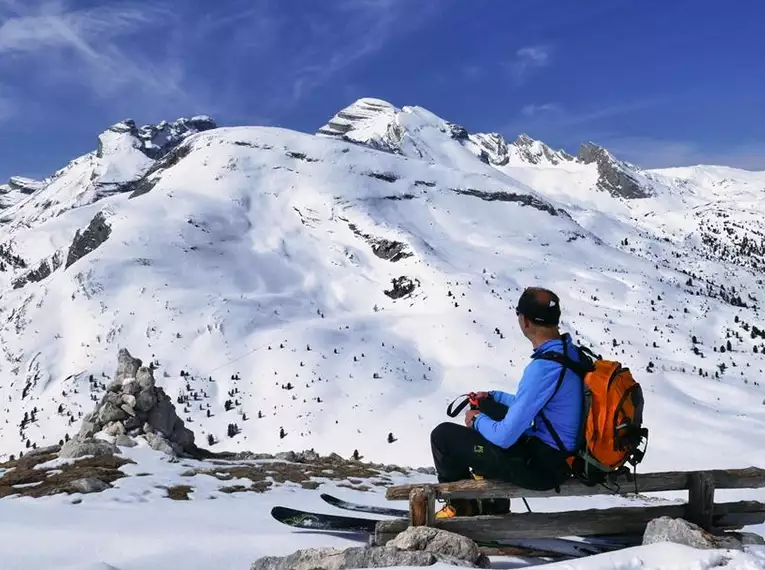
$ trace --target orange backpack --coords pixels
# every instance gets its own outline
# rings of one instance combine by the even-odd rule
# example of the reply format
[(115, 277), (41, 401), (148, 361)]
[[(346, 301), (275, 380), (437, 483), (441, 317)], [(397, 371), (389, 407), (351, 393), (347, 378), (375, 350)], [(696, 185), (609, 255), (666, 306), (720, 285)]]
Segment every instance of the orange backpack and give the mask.
[(537, 355), (533, 358), (551, 360), (563, 365), (553, 397), (560, 387), (567, 368), (572, 370), (582, 379), (584, 387), (583, 414), (576, 446), (573, 450), (568, 450), (542, 411), (540, 416), (561, 450), (565, 453), (573, 475), (588, 485), (595, 485), (614, 478), (621, 472), (627, 471), (626, 462), (635, 467), (644, 457), (645, 447), (641, 450), (640, 445), (645, 441), (647, 447), (648, 429), (642, 426), (644, 401), (641, 386), (633, 377), (630, 370), (616, 360), (605, 360), (588, 349), (577, 346), (581, 362), (569, 358), (566, 353), (566, 339), (564, 334), (564, 353), (548, 352)]

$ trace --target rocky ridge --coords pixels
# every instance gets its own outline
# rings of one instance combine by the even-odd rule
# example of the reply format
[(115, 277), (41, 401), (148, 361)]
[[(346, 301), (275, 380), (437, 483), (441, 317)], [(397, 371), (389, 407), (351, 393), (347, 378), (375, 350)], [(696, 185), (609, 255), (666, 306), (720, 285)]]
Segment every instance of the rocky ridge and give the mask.
[(499, 168), (506, 166), (534, 166), (549, 167), (570, 164), (596, 165), (599, 177), (596, 188), (613, 196), (629, 200), (649, 197), (654, 194), (653, 186), (649, 178), (643, 175), (638, 167), (617, 159), (605, 149), (591, 142), (582, 144), (576, 157), (561, 150), (556, 150), (526, 134), (521, 134), (510, 143), (500, 133), (471, 133), (461, 125), (441, 120), (422, 108), (406, 106), (399, 108), (384, 100), (369, 98), (362, 98), (340, 111), (317, 131), (317, 135), (335, 138), (383, 151), (420, 158), (426, 156), (416, 143), (421, 124), (413, 118), (420, 115), (431, 121), (435, 120), (443, 136), (455, 140), (486, 164)]
[(616, 197), (631, 199), (647, 198), (653, 195), (653, 188), (647, 178), (641, 176), (636, 167), (625, 162), (617, 160), (613, 155), (604, 148), (593, 143), (586, 143), (580, 146), (579, 155), (579, 160), (585, 164), (597, 164), (599, 177), (597, 187), (601, 190), (609, 193)]

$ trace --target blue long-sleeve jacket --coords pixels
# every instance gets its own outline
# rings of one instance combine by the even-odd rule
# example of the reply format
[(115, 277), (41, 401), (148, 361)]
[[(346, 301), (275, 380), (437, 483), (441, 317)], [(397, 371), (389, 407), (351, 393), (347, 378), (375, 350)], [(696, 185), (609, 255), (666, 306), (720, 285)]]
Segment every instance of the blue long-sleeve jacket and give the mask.
[[(490, 393), (494, 400), (510, 407), (503, 421), (494, 421), (483, 413), (477, 414), (472, 427), (491, 442), (503, 448), (507, 448), (514, 444), (522, 434), (536, 436), (557, 450), (558, 446), (542, 420), (538, 415), (544, 405), (554, 392), (561, 370), (561, 365), (550, 360), (534, 359), (525, 367), (516, 395), (494, 390)], [(582, 414), (583, 382), (571, 369), (566, 369), (564, 378), (558, 391), (543, 411), (553, 426), (567, 449), (574, 449)], [(556, 339), (545, 342), (532, 352), (532, 356), (547, 351), (563, 352), (563, 340)], [(567, 355), (575, 361), (579, 361), (579, 355), (567, 334)]]

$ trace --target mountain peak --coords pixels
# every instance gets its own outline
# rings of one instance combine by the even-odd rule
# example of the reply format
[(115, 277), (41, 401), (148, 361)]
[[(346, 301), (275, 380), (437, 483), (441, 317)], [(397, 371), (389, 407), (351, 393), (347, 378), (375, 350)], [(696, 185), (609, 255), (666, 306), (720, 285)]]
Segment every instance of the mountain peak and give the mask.
[(633, 165), (617, 159), (605, 148), (593, 142), (588, 142), (581, 145), (579, 151), (579, 159), (586, 164), (597, 164), (599, 176), (597, 187), (615, 196), (629, 199), (644, 198), (653, 196), (653, 186), (640, 172), (638, 168)]
[(391, 152), (397, 152), (401, 133), (394, 128), (396, 115), (402, 110), (388, 102), (377, 98), (366, 97), (357, 100), (337, 113), (323, 126), (317, 131), (317, 135), (337, 138)]

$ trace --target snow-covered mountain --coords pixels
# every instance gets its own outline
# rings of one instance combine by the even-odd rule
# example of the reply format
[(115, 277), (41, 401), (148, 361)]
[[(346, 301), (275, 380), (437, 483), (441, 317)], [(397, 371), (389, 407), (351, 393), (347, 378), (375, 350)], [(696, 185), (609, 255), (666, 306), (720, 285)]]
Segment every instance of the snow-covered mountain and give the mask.
[(187, 426), (216, 449), (251, 449), (269, 452), (307, 448), (350, 455), (355, 448), (371, 460), (414, 465), (430, 464), (428, 433), (445, 416), (447, 402), (471, 389), (514, 389), (531, 348), (516, 330), (514, 304), (524, 286), (548, 285), (563, 297), (564, 327), (580, 340), (630, 365), (645, 388), (647, 423), (653, 430), (644, 469), (720, 466), (713, 449), (727, 449), (726, 466), (755, 465), (763, 456), (765, 438), (750, 437), (765, 428), (765, 391), (760, 380), (765, 356), (765, 326), (760, 319), (763, 249), (760, 198), (765, 189), (765, 174), (718, 167), (643, 170), (588, 142), (575, 157), (522, 135), (510, 143), (498, 134), (475, 134), (420, 107), (397, 107), (376, 99), (363, 99), (336, 114), (315, 135), (267, 127), (219, 127), (207, 116), (141, 128), (127, 120), (99, 135), (95, 151), (75, 159), (44, 181), (12, 182), (0, 197), (0, 306), (0, 397), (6, 422), (0, 425), (0, 456), (57, 441), (71, 433), (108, 384), (119, 346), (157, 367), (162, 385), (176, 400)]

